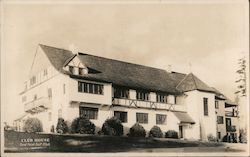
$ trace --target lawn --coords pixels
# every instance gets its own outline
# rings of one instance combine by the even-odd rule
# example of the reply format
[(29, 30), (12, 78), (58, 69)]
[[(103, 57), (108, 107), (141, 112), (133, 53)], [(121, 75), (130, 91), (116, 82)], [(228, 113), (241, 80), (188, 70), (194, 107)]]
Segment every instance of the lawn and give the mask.
[[(193, 141), (189, 141), (177, 139), (157, 138), (135, 138), (123, 136), (119, 137), (95, 135), (82, 135), (76, 134), (72, 135), (44, 134), (28, 133), (24, 133), (9, 131), (5, 133), (5, 152), (84, 152), (88, 153), (115, 152), (124, 152), (143, 151), (149, 149), (179, 148), (192, 147), (216, 147), (223, 146), (223, 143), (207, 142)], [(24, 145), (20, 143), (29, 143), (30, 145)], [(39, 144), (36, 146), (32, 145), (34, 143)]]

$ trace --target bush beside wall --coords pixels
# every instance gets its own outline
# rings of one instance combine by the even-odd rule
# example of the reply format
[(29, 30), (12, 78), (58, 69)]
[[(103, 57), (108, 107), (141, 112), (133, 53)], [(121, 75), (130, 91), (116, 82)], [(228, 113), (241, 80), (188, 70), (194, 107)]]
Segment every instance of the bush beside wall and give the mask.
[(128, 136), (131, 137), (145, 137), (146, 136), (146, 132), (143, 126), (142, 126), (138, 123), (135, 124), (130, 128)]
[(170, 130), (166, 132), (165, 135), (166, 138), (176, 138), (177, 140), (178, 136), (178, 133), (174, 130)]
[(28, 133), (33, 132), (42, 132), (43, 130), (42, 122), (37, 118), (28, 118), (25, 122), (23, 129), (25, 132), (30, 132)]
[(105, 135), (118, 136), (122, 136), (123, 134), (123, 126), (121, 122), (118, 118), (114, 117), (111, 118), (106, 120), (103, 125), (102, 128), (101, 132)]
[(61, 133), (61, 134), (69, 132), (68, 131), (68, 127), (66, 123), (63, 118), (58, 118), (57, 126), (56, 129), (57, 133)]
[(162, 138), (163, 136), (162, 129), (161, 131), (160, 127), (156, 126), (153, 126), (150, 131), (149, 133), (149, 137), (153, 137)]
[(75, 119), (74, 119), (71, 125), (71, 132), (73, 133), (88, 134), (94, 134), (95, 132), (95, 125), (88, 119), (84, 117), (79, 117)]

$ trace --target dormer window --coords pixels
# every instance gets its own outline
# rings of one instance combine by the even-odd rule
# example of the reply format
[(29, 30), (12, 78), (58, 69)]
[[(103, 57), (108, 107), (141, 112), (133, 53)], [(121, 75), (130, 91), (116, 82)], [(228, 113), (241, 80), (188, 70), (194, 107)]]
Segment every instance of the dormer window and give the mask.
[(79, 66), (79, 75), (89, 74), (88, 73), (88, 69), (86, 68), (80, 68)]
[(74, 67), (73, 66), (69, 66), (69, 72), (72, 74), (74, 74)]

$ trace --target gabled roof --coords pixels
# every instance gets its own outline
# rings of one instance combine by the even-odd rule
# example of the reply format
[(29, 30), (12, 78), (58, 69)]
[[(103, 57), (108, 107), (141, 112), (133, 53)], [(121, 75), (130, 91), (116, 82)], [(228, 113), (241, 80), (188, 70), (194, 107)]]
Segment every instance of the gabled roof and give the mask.
[(59, 71), (61, 71), (63, 66), (66, 61), (74, 55), (71, 51), (57, 48), (44, 45), (40, 44), (39, 45), (44, 52), (48, 58), (51, 64)]
[(184, 77), (178, 84), (178, 85), (175, 87), (179, 90), (183, 92), (191, 91), (194, 90), (198, 90), (208, 92), (214, 92), (213, 88), (209, 87), (207, 84), (202, 81), (196, 76), (192, 73), (190, 73)]
[[(73, 78), (94, 80), (113, 83), (113, 84), (133, 88), (143, 89), (153, 91), (157, 91), (164, 92), (172, 94), (179, 94), (183, 92), (194, 90), (198, 90), (208, 92), (215, 92), (212, 88), (207, 85), (193, 74), (191, 73), (187, 75), (187, 74), (178, 73), (174, 72), (170, 73), (164, 70), (151, 67), (120, 61), (101, 57), (83, 53), (73, 54), (71, 51), (44, 45), (39, 45), (45, 53), (52, 65), (59, 71), (68, 74)], [(90, 73), (83, 76), (78, 76), (70, 74), (63, 70), (64, 65), (65, 67), (76, 55), (82, 63), (88, 67), (92, 71), (97, 71), (94, 73)]]

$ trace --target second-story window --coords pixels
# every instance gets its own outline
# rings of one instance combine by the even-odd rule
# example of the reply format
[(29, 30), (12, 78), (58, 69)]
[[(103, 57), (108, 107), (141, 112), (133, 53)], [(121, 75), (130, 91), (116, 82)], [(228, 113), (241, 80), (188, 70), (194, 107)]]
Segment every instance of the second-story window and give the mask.
[(149, 100), (149, 92), (141, 90), (137, 90), (136, 93), (136, 98), (139, 100)]
[(203, 98), (203, 103), (204, 115), (207, 116), (208, 116), (208, 98)]
[(116, 86), (115, 88), (114, 86), (114, 97), (117, 98), (128, 98), (129, 96), (129, 89), (124, 87), (120, 87)]
[(35, 84), (36, 82), (36, 76), (33, 76), (30, 80), (30, 84), (31, 86)]
[(224, 122), (223, 116), (217, 116), (217, 124), (223, 124)]
[(218, 109), (219, 109), (218, 101), (216, 99), (215, 104), (215, 108)]
[(89, 93), (94, 94), (98, 94), (102, 95), (103, 93), (103, 85), (99, 84), (90, 83), (84, 82), (78, 82), (78, 92)]
[(156, 96), (156, 101), (159, 102), (163, 103), (167, 103), (167, 95), (163, 93), (157, 93)]

